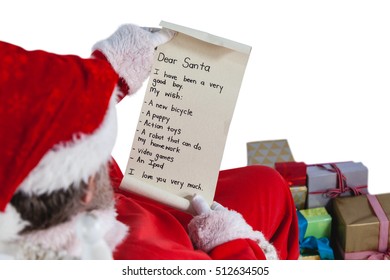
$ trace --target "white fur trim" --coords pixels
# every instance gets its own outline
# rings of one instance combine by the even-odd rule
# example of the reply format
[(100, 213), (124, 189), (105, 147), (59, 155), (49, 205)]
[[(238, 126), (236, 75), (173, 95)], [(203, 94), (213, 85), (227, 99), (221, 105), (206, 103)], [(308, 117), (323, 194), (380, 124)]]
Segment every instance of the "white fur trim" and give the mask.
[(28, 225), (28, 222), (24, 221), (14, 207), (10, 204), (8, 204), (4, 212), (0, 212), (0, 243), (3, 242), (11, 242), (17, 239), (18, 234), (24, 227)]
[(92, 211), (92, 214), (96, 214), (104, 224), (100, 225), (104, 227), (111, 230), (103, 230), (104, 234), (104, 239), (106, 240), (107, 244), (112, 251), (116, 248), (119, 243), (129, 234), (129, 228), (124, 224), (120, 222), (116, 219), (118, 213), (113, 209), (115, 208), (111, 208), (107, 210), (102, 210)]
[(106, 57), (118, 75), (124, 79), (129, 87), (129, 94), (136, 92), (149, 75), (151, 70), (153, 59), (155, 44), (152, 33), (138, 26), (129, 24), (122, 26), (113, 34), (108, 38), (99, 42), (94, 45), (93, 50), (100, 50)]
[(19, 238), (18, 234), (24, 227), (28, 225), (28, 222), (24, 221), (16, 210), (12, 205), (8, 204), (4, 212), (0, 212), (0, 259), (13, 259), (14, 257), (13, 252), (17, 249), (15, 244)]
[(102, 165), (110, 160), (110, 156), (115, 143), (117, 133), (116, 98), (119, 91), (117, 88), (112, 96), (106, 115), (100, 127), (92, 135), (76, 135), (73, 141), (63, 144), (59, 144), (53, 149), (46, 153), (39, 163), (29, 174), (18, 188), (18, 190), (30, 195), (34, 194), (39, 195), (45, 193), (49, 193), (53, 191), (67, 188), (73, 183), (82, 181), (87, 182), (89, 177), (97, 172)]
[[(26, 234), (20, 235), (16, 241), (7, 243), (13, 245), (13, 250), (1, 250), (5, 242), (0, 241), (0, 253), (10, 256), (16, 259), (81, 259), (84, 255), (84, 245), (81, 241), (77, 231), (80, 221), (86, 213), (80, 213), (69, 221), (53, 227), (49, 229), (36, 231)], [(123, 224), (116, 220), (116, 213), (114, 207), (102, 210), (97, 210), (90, 212), (99, 219), (100, 230), (104, 239), (111, 251), (121, 242), (128, 232), (128, 228)], [(116, 239), (112, 239), (112, 235), (116, 235)]]
[(251, 226), (247, 224), (241, 214), (232, 210), (222, 209), (215, 211), (211, 211), (207, 213), (196, 216), (192, 219), (188, 226), (189, 230), (189, 234), (195, 246), (203, 251), (208, 252), (217, 246), (236, 239), (251, 239), (258, 243), (265, 254), (267, 259), (278, 259), (277, 253), (273, 245), (269, 243), (261, 232), (253, 230)]

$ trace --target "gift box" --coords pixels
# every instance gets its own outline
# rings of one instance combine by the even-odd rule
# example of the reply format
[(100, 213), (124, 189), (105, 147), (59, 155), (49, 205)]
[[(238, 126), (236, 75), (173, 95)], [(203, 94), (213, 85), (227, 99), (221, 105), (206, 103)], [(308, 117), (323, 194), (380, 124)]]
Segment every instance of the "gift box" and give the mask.
[(334, 259), (334, 255), (333, 250), (330, 245), (330, 241), (332, 218), (324, 207), (318, 207), (320, 208), (305, 209), (297, 211), (299, 234), (299, 239), (300, 253), (302, 256), (313, 255), (319, 255), (320, 259)]
[(247, 153), (248, 165), (255, 165), (257, 164), (269, 166), (273, 168), (276, 162), (289, 162), (294, 161), (287, 139), (281, 139), (279, 140), (273, 140), (250, 142), (247, 143)]
[(345, 259), (385, 259), (389, 257), (390, 240), (389, 235), (390, 203), (390, 194), (372, 195), (368, 194), (354, 197), (343, 197), (334, 199), (333, 205), (334, 217), (334, 226), (335, 232), (334, 239), (340, 252), (341, 257)]
[(307, 207), (311, 208), (327, 206), (331, 198), (339, 196), (347, 196), (363, 194), (367, 194), (368, 174), (368, 169), (362, 163), (349, 161), (351, 162), (346, 162), (323, 164), (307, 165), (307, 184), (308, 190)]
[(305, 208), (306, 202), (307, 193), (306, 180), (306, 164), (302, 162), (275, 162), (274, 167), (287, 182), (290, 187), (290, 189), (295, 205), (298, 210)]
[(316, 255), (301, 255), (299, 256), (299, 260), (321, 260), (320, 256), (318, 254)]
[(294, 202), (295, 205), (298, 210), (306, 208), (305, 207), (306, 203), (307, 191), (307, 187), (305, 186), (291, 186), (290, 189)]
[(276, 170), (281, 174), (283, 178), (287, 181), (290, 186), (299, 186), (306, 185), (306, 178), (307, 168), (305, 163), (303, 162), (276, 162), (274, 165)]
[(309, 236), (312, 236), (316, 238), (320, 238), (325, 237), (330, 238), (331, 230), (332, 218), (324, 207), (317, 207), (319, 208), (303, 209), (299, 210), (299, 211), (307, 221), (307, 228), (305, 233), (303, 237), (305, 238)]

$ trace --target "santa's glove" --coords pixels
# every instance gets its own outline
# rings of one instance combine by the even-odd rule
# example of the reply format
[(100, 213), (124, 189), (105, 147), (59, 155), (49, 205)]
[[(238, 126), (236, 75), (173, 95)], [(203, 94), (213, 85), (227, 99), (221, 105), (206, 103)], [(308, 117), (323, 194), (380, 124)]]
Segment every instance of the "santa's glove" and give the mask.
[(195, 195), (191, 202), (194, 209), (197, 214), (190, 222), (188, 226), (189, 231), (189, 235), (195, 247), (208, 253), (214, 248), (224, 243), (237, 239), (250, 239), (255, 241), (263, 251), (267, 259), (278, 259), (277, 253), (273, 245), (267, 241), (262, 233), (254, 230), (251, 226), (247, 224), (242, 215), (233, 210), (229, 210), (216, 202), (209, 206), (202, 196), (198, 195)]
[(130, 24), (123, 25), (108, 38), (98, 42), (93, 47), (93, 53), (95, 57), (100, 57), (102, 54), (110, 63), (121, 79), (121, 89), (126, 94), (130, 94), (136, 92), (149, 75), (152, 67), (154, 51), (156, 47), (167, 42), (173, 38), (175, 32), (168, 29), (145, 28)]

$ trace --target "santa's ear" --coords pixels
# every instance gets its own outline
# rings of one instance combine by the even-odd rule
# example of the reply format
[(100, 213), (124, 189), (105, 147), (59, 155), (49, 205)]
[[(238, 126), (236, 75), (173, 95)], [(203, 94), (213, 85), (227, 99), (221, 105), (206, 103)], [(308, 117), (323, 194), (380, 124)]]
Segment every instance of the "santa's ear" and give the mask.
[(95, 176), (90, 176), (88, 180), (88, 183), (84, 194), (82, 198), (82, 203), (86, 205), (87, 205), (91, 202), (94, 195), (95, 189), (96, 189)]

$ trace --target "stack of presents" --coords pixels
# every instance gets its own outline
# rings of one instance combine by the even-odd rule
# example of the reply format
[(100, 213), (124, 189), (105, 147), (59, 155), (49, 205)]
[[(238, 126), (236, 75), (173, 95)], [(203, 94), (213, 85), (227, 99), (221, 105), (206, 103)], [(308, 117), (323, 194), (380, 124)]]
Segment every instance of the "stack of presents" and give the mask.
[(390, 194), (372, 195), (368, 193), (368, 169), (360, 162), (349, 161), (343, 162), (312, 164), (307, 164), (303, 162), (296, 162), (293, 157), (287, 139), (260, 141), (247, 143), (248, 165), (260, 164), (269, 166), (277, 170), (288, 183), (297, 211), (300, 239), (300, 259), (316, 259), (320, 260), (339, 259), (351, 260), (356, 259), (360, 260), (375, 259), (390, 259), (390, 244), (389, 231), (390, 209)]

